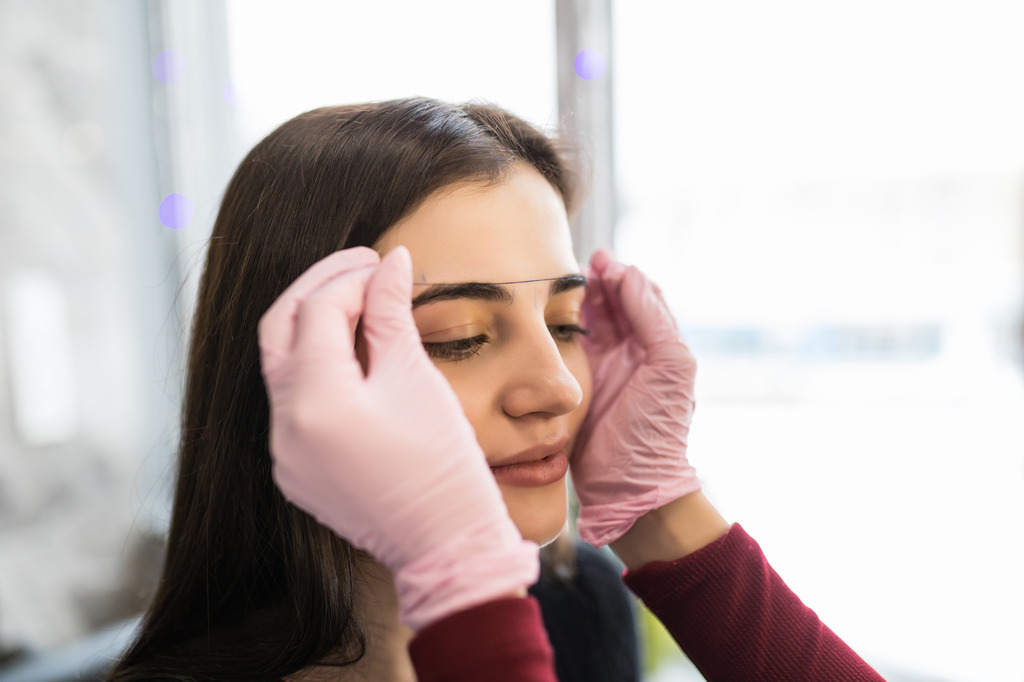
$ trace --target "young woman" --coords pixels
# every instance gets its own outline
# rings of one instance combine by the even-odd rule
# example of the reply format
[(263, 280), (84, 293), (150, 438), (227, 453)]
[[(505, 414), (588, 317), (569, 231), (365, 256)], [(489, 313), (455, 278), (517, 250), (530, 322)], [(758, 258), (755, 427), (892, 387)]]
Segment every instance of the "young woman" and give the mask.
[(192, 333), (177, 489), (164, 574), (138, 637), (109, 679), (555, 680), (554, 656), (537, 601), (526, 591), (539, 580), (539, 547), (555, 547), (567, 519), (565, 477), (570, 467), (580, 503), (579, 534), (595, 548), (608, 544), (628, 568), (623, 580), (660, 618), (708, 679), (881, 679), (788, 590), (741, 527), (728, 524), (706, 500), (686, 455), (696, 367), (656, 286), (602, 249), (582, 271), (574, 258), (566, 219), (576, 197), (573, 171), (557, 143), (505, 111), (485, 105), (455, 106), (421, 98), (311, 111), (283, 124), (250, 152), (228, 186), (211, 240)]

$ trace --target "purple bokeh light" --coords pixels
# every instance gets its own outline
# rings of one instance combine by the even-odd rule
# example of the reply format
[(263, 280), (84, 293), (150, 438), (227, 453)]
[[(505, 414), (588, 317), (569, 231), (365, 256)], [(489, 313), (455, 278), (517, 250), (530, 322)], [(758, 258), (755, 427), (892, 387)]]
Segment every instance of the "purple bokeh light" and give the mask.
[(183, 55), (176, 49), (169, 49), (162, 52), (153, 60), (152, 69), (154, 75), (156, 79), (166, 84), (174, 83), (182, 77), (185, 67), (185, 60)]
[(161, 221), (163, 225), (169, 228), (177, 230), (187, 226), (191, 223), (195, 213), (193, 204), (188, 198), (181, 194), (173, 193), (166, 196), (161, 203), (159, 212)]
[(600, 78), (604, 73), (606, 69), (606, 60), (603, 54), (596, 50), (590, 49), (584, 49), (577, 54), (575, 61), (575, 70), (579, 77), (588, 80), (594, 80)]
[(232, 81), (227, 81), (222, 89), (222, 98), (228, 106), (234, 109), (238, 109), (238, 103), (237, 92)]

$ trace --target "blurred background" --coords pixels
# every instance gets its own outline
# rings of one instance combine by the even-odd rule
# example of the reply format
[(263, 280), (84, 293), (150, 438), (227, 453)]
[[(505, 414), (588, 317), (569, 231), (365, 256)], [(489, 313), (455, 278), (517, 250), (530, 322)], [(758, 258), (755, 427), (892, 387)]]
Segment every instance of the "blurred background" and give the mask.
[[(659, 282), (700, 365), (689, 455), (717, 507), (754, 536), (785, 581), (851, 646), (890, 680), (966, 682), (1024, 681), (1024, 326), (1024, 5), (1014, 0), (868, 0), (856, 3), (573, 0), (390, 2), (227, 0), (0, 0), (0, 680), (34, 656), (81, 671), (114, 654), (152, 593), (167, 528), (185, 347), (195, 288), (222, 191), (244, 152), (284, 120), (316, 106), (417, 95), (457, 101), (489, 99), (548, 129), (569, 129), (588, 148), (593, 172), (589, 202), (573, 225), (580, 259), (606, 243)], [(648, 681), (701, 679), (638, 603)]]

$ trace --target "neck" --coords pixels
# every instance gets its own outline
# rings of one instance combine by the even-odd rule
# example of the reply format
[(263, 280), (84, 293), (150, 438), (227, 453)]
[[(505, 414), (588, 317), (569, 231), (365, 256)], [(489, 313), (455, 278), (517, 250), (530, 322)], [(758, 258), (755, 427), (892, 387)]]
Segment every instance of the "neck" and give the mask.
[(388, 568), (366, 555), (367, 559), (359, 561), (357, 573), (357, 607), (366, 620), (368, 633), (366, 655), (373, 668), (391, 673), (379, 679), (415, 680), (415, 675), (408, 654), (408, 646), (414, 635), (414, 631), (399, 620), (399, 605), (397, 591), (393, 574)]

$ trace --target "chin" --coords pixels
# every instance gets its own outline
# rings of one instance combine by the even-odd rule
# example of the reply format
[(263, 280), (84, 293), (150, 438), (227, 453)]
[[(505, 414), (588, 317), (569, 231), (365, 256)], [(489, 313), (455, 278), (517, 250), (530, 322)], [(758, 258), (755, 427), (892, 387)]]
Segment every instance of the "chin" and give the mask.
[(534, 488), (498, 485), (511, 518), (524, 539), (530, 540), (541, 546), (551, 543), (564, 529), (567, 517), (567, 498), (566, 483), (565, 478), (549, 486)]

